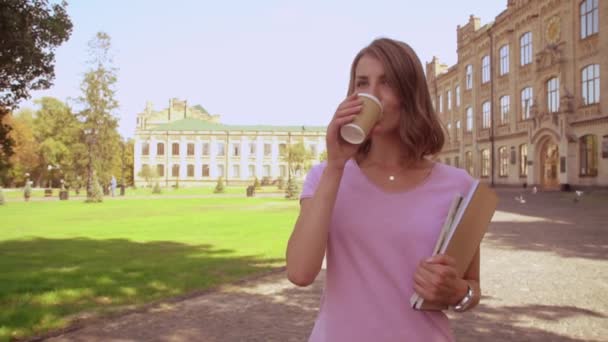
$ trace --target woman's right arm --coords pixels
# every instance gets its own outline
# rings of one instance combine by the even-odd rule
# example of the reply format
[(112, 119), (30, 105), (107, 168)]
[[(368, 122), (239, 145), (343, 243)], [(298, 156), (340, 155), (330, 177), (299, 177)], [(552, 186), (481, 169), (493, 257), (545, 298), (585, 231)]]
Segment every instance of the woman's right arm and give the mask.
[(332, 167), (325, 167), (313, 197), (302, 199), (300, 213), (288, 243), (287, 254), (287, 275), (289, 280), (297, 286), (307, 286), (314, 281), (321, 268), (326, 249), (330, 222), (339, 186), (343, 173), (343, 169)]
[(358, 147), (347, 143), (339, 137), (339, 130), (341, 126), (352, 121), (356, 114), (360, 112), (362, 103), (355, 95), (351, 95), (340, 105), (328, 127), (326, 139), (327, 141), (328, 161), (318, 182), (312, 198), (302, 198), (300, 213), (288, 243), (286, 255), (288, 279), (297, 286), (309, 286), (315, 279), (321, 269), (326, 250), (330, 223), (339, 187), (346, 162), (356, 153)]

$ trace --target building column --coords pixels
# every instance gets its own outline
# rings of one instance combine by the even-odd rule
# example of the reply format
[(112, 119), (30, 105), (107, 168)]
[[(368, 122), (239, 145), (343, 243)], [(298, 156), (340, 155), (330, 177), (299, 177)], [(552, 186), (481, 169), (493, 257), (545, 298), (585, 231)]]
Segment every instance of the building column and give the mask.
[(217, 173), (217, 141), (215, 136), (211, 136), (210, 143), (209, 141), (210, 162), (210, 166), (209, 164), (210, 170), (210, 178), (215, 179), (219, 177)]
[(180, 160), (179, 165), (180, 163), (179, 172), (179, 180), (183, 180), (186, 179), (187, 171), (186, 155), (187, 149), (187, 141), (186, 141), (184, 136), (180, 136)]
[(271, 160), (271, 171), (270, 178), (273, 179), (277, 178), (279, 174), (279, 165), (278, 167), (280, 157), (279, 154), (280, 153), (279, 148), (279, 144), (278, 137), (274, 136), (272, 138), (272, 142), (271, 147), (272, 145)]
[(202, 153), (202, 143), (200, 139), (200, 136), (196, 136), (195, 141), (195, 170), (194, 179), (197, 180), (202, 180), (202, 163), (201, 159)]

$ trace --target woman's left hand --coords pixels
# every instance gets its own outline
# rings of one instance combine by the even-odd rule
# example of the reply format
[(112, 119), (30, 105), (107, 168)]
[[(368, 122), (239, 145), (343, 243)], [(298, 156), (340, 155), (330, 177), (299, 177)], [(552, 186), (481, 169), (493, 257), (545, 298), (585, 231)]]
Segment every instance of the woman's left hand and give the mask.
[(466, 295), (468, 288), (468, 283), (463, 279), (457, 276), (455, 259), (445, 254), (440, 254), (420, 262), (414, 275), (414, 290), (425, 300), (435, 303), (446, 305), (455, 305)]

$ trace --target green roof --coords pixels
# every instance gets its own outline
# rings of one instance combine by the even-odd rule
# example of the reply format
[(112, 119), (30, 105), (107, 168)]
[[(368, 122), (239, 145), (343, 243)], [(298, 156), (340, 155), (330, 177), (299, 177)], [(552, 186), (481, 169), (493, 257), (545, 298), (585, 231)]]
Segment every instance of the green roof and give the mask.
[(188, 118), (176, 121), (150, 128), (151, 131), (270, 131), (293, 132), (300, 132), (304, 131), (315, 132), (325, 132), (327, 128), (322, 126), (283, 126), (261, 125), (228, 125), (217, 123), (209, 122), (199, 119)]

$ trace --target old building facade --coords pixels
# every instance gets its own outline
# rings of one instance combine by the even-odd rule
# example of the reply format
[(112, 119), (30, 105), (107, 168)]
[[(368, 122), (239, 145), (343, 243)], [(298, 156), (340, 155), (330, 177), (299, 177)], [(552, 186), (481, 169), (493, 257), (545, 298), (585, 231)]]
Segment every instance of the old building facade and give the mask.
[(230, 184), (250, 184), (254, 178), (275, 180), (280, 177), (287, 178), (288, 166), (282, 155), (287, 146), (302, 142), (314, 157), (313, 163), (319, 162), (319, 158), (325, 150), (325, 127), (293, 126), (238, 126), (221, 124), (219, 116), (211, 116), (199, 105), (189, 107), (186, 101), (171, 99), (167, 109), (155, 112), (149, 102), (144, 112), (138, 114), (135, 136), (134, 167), (135, 182), (137, 186), (149, 185), (150, 181), (146, 179), (144, 170), (154, 171), (154, 182), (158, 181), (162, 187), (177, 184), (181, 186), (197, 186), (214, 182), (221, 176)]
[(458, 64), (448, 67), (435, 58), (426, 65), (429, 88), (434, 99), (435, 108), (445, 125), (448, 138), (445, 146), (438, 158), (443, 162), (466, 169), (474, 176), (497, 185), (537, 185), (546, 189), (566, 189), (572, 186), (608, 186), (608, 44), (608, 1), (592, 0), (509, 0), (506, 9), (496, 17), (493, 23), (481, 27), (479, 18), (471, 16), (467, 24), (457, 28)]

